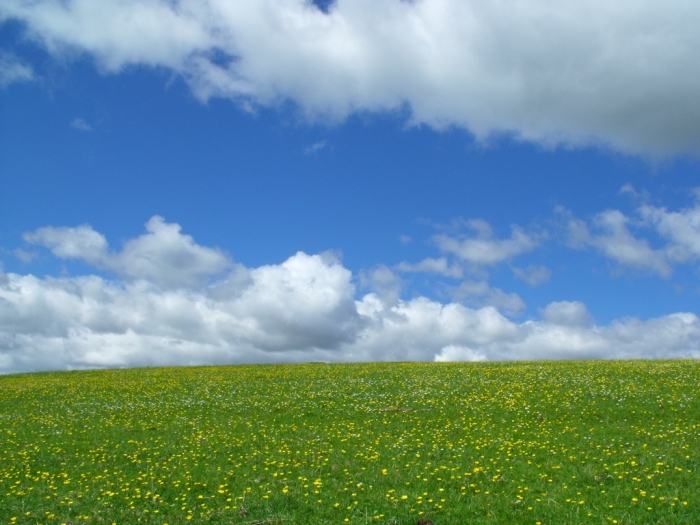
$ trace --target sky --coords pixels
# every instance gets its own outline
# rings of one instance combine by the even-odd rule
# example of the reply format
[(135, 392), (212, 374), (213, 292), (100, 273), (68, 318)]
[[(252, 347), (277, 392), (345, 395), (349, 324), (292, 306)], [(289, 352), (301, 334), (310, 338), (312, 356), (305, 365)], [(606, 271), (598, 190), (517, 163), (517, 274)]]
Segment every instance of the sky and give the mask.
[(699, 3), (688, 0), (601, 1), (343, 0), (316, 2), (297, 0), (4, 0), (0, 6), (0, 373), (114, 367), (258, 363), (378, 361), (457, 361), (700, 357), (700, 120)]

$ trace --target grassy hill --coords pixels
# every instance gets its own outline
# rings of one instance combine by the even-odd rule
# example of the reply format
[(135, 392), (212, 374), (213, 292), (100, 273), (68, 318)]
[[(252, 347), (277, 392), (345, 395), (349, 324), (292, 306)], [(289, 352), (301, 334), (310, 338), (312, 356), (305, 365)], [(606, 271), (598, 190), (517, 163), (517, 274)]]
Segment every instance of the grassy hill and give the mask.
[(0, 377), (0, 523), (115, 523), (338, 524), (619, 524), (700, 524), (700, 362), (694, 361), (565, 362), (451, 364), (431, 363), (253, 366), (119, 370), (30, 374)]

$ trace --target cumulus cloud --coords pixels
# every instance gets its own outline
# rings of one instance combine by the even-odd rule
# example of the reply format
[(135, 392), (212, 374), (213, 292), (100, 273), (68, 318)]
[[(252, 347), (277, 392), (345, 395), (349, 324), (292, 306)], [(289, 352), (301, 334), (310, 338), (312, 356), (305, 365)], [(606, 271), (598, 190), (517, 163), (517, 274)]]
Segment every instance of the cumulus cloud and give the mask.
[(401, 295), (404, 285), (402, 279), (393, 271), (385, 265), (381, 265), (369, 271), (361, 271), (359, 276), (361, 286), (372, 291), (377, 294), (385, 305), (393, 305), (397, 303)]
[(658, 155), (700, 151), (700, 109), (695, 99), (700, 85), (696, 55), (700, 42), (700, 5), (685, 1), (576, 1), (482, 2), (475, 0), (337, 0), (325, 13), (306, 0), (201, 0), (103, 0), (97, 4), (88, 0), (5, 0), (0, 8), (0, 18), (24, 21), (28, 35), (57, 57), (89, 54), (105, 72), (118, 72), (131, 64), (170, 69), (185, 78), (198, 98), (228, 97), (243, 103), (269, 105), (292, 99), (309, 119), (341, 119), (356, 111), (391, 111), (407, 108), (412, 122), (437, 127), (458, 126), (469, 130), (481, 141), (502, 133), (548, 145), (607, 144), (622, 151)]
[[(241, 329), (235, 330), (235, 335), (243, 335), (262, 350), (275, 350), (320, 348), (331, 350), (352, 337), (362, 323), (357, 313), (354, 298), (355, 288), (351, 281), (351, 272), (343, 267), (336, 259), (321, 255), (308, 255), (301, 252), (279, 265), (271, 265), (249, 270), (251, 281), (231, 307), (230, 311), (236, 318)], [(247, 333), (250, 328), (255, 328), (255, 332)]]
[(220, 250), (204, 247), (195, 243), (191, 236), (182, 234), (179, 224), (166, 223), (162, 217), (156, 215), (146, 223), (147, 233), (125, 243), (122, 251), (109, 259), (108, 265), (121, 273), (165, 285), (175, 286), (196, 284), (203, 278), (218, 274), (230, 266), (231, 262)]
[[(0, 372), (130, 366), (327, 361), (422, 360), (491, 360), (575, 358), (700, 357), (700, 319), (693, 313), (677, 313), (651, 320), (623, 319), (602, 327), (594, 324), (584, 305), (576, 302), (555, 302), (541, 310), (541, 319), (513, 322), (492, 305), (472, 307), (456, 302), (444, 303), (421, 296), (406, 301), (393, 294), (370, 292), (358, 298), (352, 273), (331, 253), (311, 255), (300, 252), (282, 262), (249, 269), (234, 263), (218, 250), (200, 246), (177, 225), (154, 216), (147, 224), (146, 233), (126, 242), (120, 252), (111, 251), (105, 237), (86, 225), (73, 228), (45, 227), (26, 235), (29, 242), (48, 248), (56, 257), (77, 259), (114, 272), (115, 280), (95, 275), (45, 277), (0, 272)], [(517, 296), (487, 287), (486, 283), (472, 282), (461, 291), (495, 303), (503, 299), (517, 306)], [(392, 289), (395, 273), (381, 266), (368, 279)]]
[[(432, 241), (445, 256), (436, 258), (429, 257), (415, 263), (403, 261), (394, 267), (395, 271), (401, 274), (422, 273), (453, 279), (461, 279), (467, 274), (480, 281), (468, 280), (456, 286), (451, 285), (446, 288), (454, 299), (473, 306), (494, 306), (511, 314), (516, 314), (525, 308), (525, 304), (517, 294), (504, 292), (497, 288), (491, 288), (487, 282), (488, 276), (487, 268), (503, 263), (535, 249), (546, 236), (546, 232), (529, 233), (517, 226), (513, 226), (510, 238), (497, 238), (488, 222), (481, 219), (462, 220), (454, 220), (450, 227), (442, 227), (453, 231), (433, 236)], [(530, 265), (526, 270), (513, 267), (514, 274), (518, 278), (524, 280), (533, 286), (537, 286), (547, 281), (551, 273), (546, 267)], [(466, 229), (469, 233), (462, 233)]]
[(670, 261), (683, 263), (700, 260), (700, 196), (693, 206), (676, 212), (669, 212), (666, 208), (644, 205), (639, 208), (639, 213), (643, 220), (655, 228), (659, 235), (668, 240), (668, 244), (664, 248), (664, 252)]
[(518, 294), (514, 293), (509, 294), (498, 288), (494, 288), (484, 281), (474, 281), (470, 280), (462, 283), (451, 290), (452, 297), (456, 300), (464, 302), (469, 305), (481, 307), (486, 306), (492, 306), (511, 314), (517, 314), (527, 307)]
[(592, 318), (584, 304), (577, 301), (562, 301), (551, 303), (542, 309), (541, 313), (543, 320), (553, 325), (579, 327), (589, 327), (592, 323)]
[(453, 236), (445, 234), (441, 234), (434, 237), (434, 241), (442, 252), (457, 256), (461, 260), (479, 266), (494, 265), (511, 259), (523, 253), (531, 251), (539, 245), (539, 240), (535, 235), (527, 233), (519, 227), (513, 227), (511, 237), (504, 239), (495, 238), (489, 223), (480, 219), (475, 219), (465, 222), (466, 226), (473, 231), (475, 235), (469, 236)]
[(606, 326), (581, 326), (547, 322), (530, 321), (514, 326), (514, 333), (509, 337), (496, 340), (481, 345), (461, 344), (447, 346), (436, 355), (436, 361), (520, 359), (525, 360), (558, 359), (601, 359), (700, 357), (700, 319), (693, 313), (678, 313), (645, 321), (637, 319), (625, 319), (616, 321)]
[(629, 218), (618, 210), (608, 210), (596, 215), (592, 220), (590, 225), (594, 231), (590, 232), (589, 225), (584, 221), (576, 219), (571, 219), (568, 224), (569, 234), (569, 245), (576, 249), (595, 248), (603, 255), (615, 261), (621, 265), (653, 272), (665, 277), (669, 277), (673, 270), (666, 260), (663, 253), (650, 247), (647, 240), (636, 237), (628, 230)]
[(162, 286), (192, 286), (213, 275), (219, 274), (233, 264), (228, 257), (219, 250), (201, 246), (195, 243), (190, 235), (182, 235), (180, 225), (172, 223), (168, 225), (161, 216), (154, 216), (146, 224), (147, 233), (125, 243), (121, 252), (115, 253), (109, 251), (107, 241), (103, 235), (93, 230), (91, 226), (85, 225), (73, 228), (65, 227), (45, 227), (24, 235), (25, 241), (32, 244), (44, 246), (50, 249), (54, 255), (62, 259), (79, 259), (100, 268), (111, 270), (121, 275), (144, 280)]
[[(686, 263), (694, 263), (700, 260), (700, 199), (696, 199), (693, 206), (676, 211), (670, 211), (666, 208), (643, 204), (636, 209), (632, 218), (617, 210), (607, 210), (597, 214), (589, 221), (578, 219), (565, 210), (559, 209), (559, 213), (564, 216), (568, 233), (567, 243), (575, 249), (595, 248), (603, 255), (615, 261), (620, 265), (650, 271), (669, 278), (675, 264)], [(631, 227), (640, 232), (645, 230), (657, 235), (662, 241), (658, 247), (652, 247), (647, 239), (640, 234), (636, 236), (630, 231)], [(626, 192), (634, 191), (630, 186), (624, 186)]]
[(449, 232), (432, 236), (432, 243), (445, 255), (437, 258), (429, 257), (417, 262), (401, 262), (393, 268), (400, 273), (426, 273), (459, 280), (466, 274), (486, 279), (490, 268), (505, 263), (509, 263), (515, 278), (535, 287), (548, 282), (552, 272), (547, 266), (529, 264), (525, 269), (509, 262), (522, 255), (535, 250), (551, 238), (557, 230), (564, 231), (563, 240), (568, 247), (577, 250), (593, 250), (616, 264), (614, 273), (626, 268), (667, 278), (671, 278), (675, 266), (681, 264), (697, 264), (700, 260), (700, 187), (693, 190), (694, 200), (691, 206), (675, 210), (649, 204), (649, 195), (645, 192), (638, 193), (629, 183), (621, 188), (621, 193), (631, 195), (638, 205), (630, 214), (612, 208), (595, 214), (587, 219), (578, 218), (561, 206), (555, 208), (555, 220), (549, 222), (550, 229), (526, 229), (517, 225), (512, 226), (510, 237), (498, 238), (489, 223), (482, 219), (456, 220), (448, 227), (440, 226)]
[(95, 231), (88, 225), (83, 225), (76, 227), (44, 227), (30, 233), (26, 233), (23, 237), (25, 241), (31, 244), (40, 245), (50, 249), (54, 255), (62, 259), (82, 259), (91, 264), (101, 263), (107, 256), (108, 243), (103, 235)]

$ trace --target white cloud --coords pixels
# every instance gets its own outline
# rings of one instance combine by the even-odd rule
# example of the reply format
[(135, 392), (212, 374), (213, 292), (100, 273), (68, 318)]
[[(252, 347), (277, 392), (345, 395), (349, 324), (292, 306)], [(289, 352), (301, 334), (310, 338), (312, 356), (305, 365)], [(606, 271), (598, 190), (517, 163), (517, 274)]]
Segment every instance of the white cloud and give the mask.
[(627, 319), (616, 321), (606, 326), (583, 326), (530, 321), (514, 326), (514, 333), (510, 336), (479, 345), (461, 344), (445, 347), (436, 357), (436, 361), (475, 360), (473, 356), (489, 360), (602, 359), (700, 357), (700, 319), (693, 313), (678, 313), (645, 321), (637, 319)]
[(24, 64), (13, 54), (8, 52), (0, 51), (0, 88), (4, 88), (13, 83), (18, 82), (24, 82), (32, 80), (34, 76), (32, 68), (28, 65)]
[(44, 227), (30, 233), (26, 233), (23, 237), (25, 241), (31, 244), (40, 245), (50, 249), (55, 256), (64, 259), (82, 259), (91, 264), (100, 264), (107, 256), (108, 243), (103, 235), (95, 231), (88, 225), (82, 225), (77, 227)]
[(65, 228), (45, 227), (24, 235), (25, 241), (32, 244), (44, 246), (50, 249), (54, 255), (62, 259), (80, 259), (97, 267), (114, 271), (121, 275), (144, 280), (163, 287), (193, 286), (213, 276), (219, 275), (232, 265), (230, 259), (219, 250), (203, 247), (193, 242), (192, 236), (180, 234), (181, 227), (174, 223), (166, 223), (162, 217), (154, 216), (146, 224), (147, 233), (126, 242), (120, 253), (109, 253), (107, 240), (87, 224), (74, 228)]
[(249, 104), (277, 104), (291, 98), (309, 118), (341, 119), (355, 111), (391, 111), (407, 106), (411, 121), (441, 128), (452, 125), (467, 128), (483, 141), (499, 132), (548, 145), (576, 145), (605, 143), (624, 151), (649, 154), (700, 153), (700, 108), (695, 100), (700, 84), (696, 54), (700, 44), (700, 4), (675, 0), (570, 1), (482, 2), (475, 0), (337, 0), (326, 15), (306, 0), (171, 0), (104, 0), (98, 3), (87, 0), (5, 0), (0, 8), (0, 18), (24, 20), (29, 35), (56, 56), (88, 53), (104, 71), (117, 72), (132, 64), (168, 68), (184, 76), (198, 97), (224, 96)]
[(627, 226), (630, 222), (629, 218), (618, 210), (608, 210), (595, 215), (591, 222), (592, 234), (587, 223), (581, 220), (570, 218), (568, 222), (569, 244), (572, 248), (583, 249), (590, 247), (594, 247), (604, 256), (613, 260), (621, 265), (653, 272), (667, 278), (672, 274), (672, 269), (663, 252), (652, 248), (646, 239), (638, 238), (631, 234)]
[[(101, 268), (111, 269), (125, 279), (108, 280), (94, 275), (56, 278), (0, 272), (0, 372), (96, 367), (320, 361), (543, 359), (565, 358), (700, 357), (700, 319), (693, 313), (678, 313), (650, 320), (622, 319), (603, 327), (594, 324), (581, 302), (554, 302), (542, 310), (542, 319), (517, 323), (503, 316), (493, 305), (473, 308), (457, 303), (444, 304), (421, 296), (408, 301), (372, 293), (357, 298), (352, 274), (332, 254), (308, 255), (300, 252), (281, 263), (248, 269), (233, 263), (216, 250), (198, 245), (177, 226), (154, 216), (147, 224), (147, 233), (125, 243), (121, 253), (110, 252), (105, 237), (89, 227), (65, 228), (46, 227), (27, 235), (29, 241), (48, 247), (59, 258), (77, 258)], [(465, 291), (491, 301), (516, 297), (478, 282)], [(393, 273), (388, 269), (375, 279), (391, 285)]]
[(219, 250), (205, 247), (195, 244), (191, 236), (180, 233), (181, 227), (177, 224), (165, 222), (162, 217), (155, 216), (146, 223), (147, 233), (125, 243), (122, 252), (109, 259), (108, 266), (126, 275), (167, 286), (194, 285), (202, 280), (225, 271), (231, 264), (230, 259)]
[[(696, 199), (694, 206), (671, 212), (667, 208), (643, 204), (637, 208), (632, 219), (618, 210), (610, 210), (597, 214), (588, 222), (575, 218), (568, 212), (560, 208), (556, 211), (565, 217), (568, 233), (567, 244), (576, 249), (595, 248), (603, 255), (624, 266), (648, 270), (665, 277), (670, 277), (674, 264), (687, 263), (696, 263), (700, 258), (700, 199)], [(630, 231), (629, 225), (638, 230), (652, 230), (666, 243), (654, 248), (647, 239), (633, 235)], [(625, 185), (622, 191), (638, 196), (634, 189), (629, 185)]]
[(525, 304), (518, 294), (514, 293), (507, 293), (500, 289), (490, 287), (488, 283), (484, 281), (473, 281), (469, 280), (462, 283), (451, 290), (451, 294), (454, 299), (465, 303), (469, 305), (478, 307), (491, 306), (513, 315), (517, 314), (526, 308)]
[(502, 316), (495, 308), (489, 307), (475, 310), (457, 303), (444, 304), (421, 297), (408, 301), (404, 301), (387, 310), (377, 297), (371, 294), (358, 301), (358, 311), (368, 322), (367, 326), (359, 333), (354, 343), (344, 345), (343, 349), (347, 352), (350, 359), (365, 360), (433, 360), (438, 352), (445, 346), (456, 344), (469, 345), (477, 348), (495, 340), (512, 337), (517, 331), (517, 325)]
[(251, 343), (264, 350), (276, 350), (320, 348), (333, 351), (340, 343), (353, 338), (361, 323), (354, 301), (355, 288), (351, 281), (351, 272), (346, 269), (335, 259), (317, 255), (311, 256), (300, 252), (280, 265), (271, 265), (249, 270), (251, 282), (227, 309), (237, 325), (232, 335), (239, 337), (244, 334)]
[(541, 310), (541, 314), (543, 319), (547, 322), (553, 325), (580, 327), (587, 327), (592, 325), (592, 319), (587, 309), (583, 303), (576, 301), (561, 301), (551, 303)]
[(639, 208), (639, 213), (643, 219), (653, 226), (660, 235), (669, 241), (664, 250), (669, 260), (680, 263), (700, 260), (700, 202), (696, 201), (695, 205), (691, 208), (683, 209), (677, 212), (669, 212), (667, 209), (644, 205)]
[(515, 267), (512, 268), (514, 275), (517, 279), (521, 280), (533, 287), (536, 287), (549, 281), (552, 272), (544, 266), (529, 265), (526, 269)]
[(469, 220), (466, 225), (476, 233), (476, 237), (470, 237), (460, 236), (456, 237), (445, 234), (441, 234), (434, 237), (434, 241), (442, 252), (452, 254), (464, 261), (478, 266), (485, 265), (494, 265), (513, 258), (523, 253), (531, 251), (538, 246), (539, 240), (536, 236), (527, 233), (517, 226), (512, 228), (511, 238), (499, 239), (493, 237), (493, 233), (489, 225), (484, 220)]
[(191, 10), (193, 2), (176, 2), (168, 3), (155, 0), (105, 0), (97, 4), (88, 0), (26, 2), (10, 0), (0, 8), (0, 16), (6, 19), (16, 18), (27, 22), (29, 36), (39, 41), (54, 55), (63, 55), (77, 53), (88, 53), (93, 55), (101, 67), (108, 71), (116, 72), (127, 66), (141, 64), (156, 67), (167, 67), (182, 71), (186, 61), (193, 55), (212, 49), (215, 44), (214, 35), (208, 33), (215, 28), (205, 18), (216, 13), (204, 3), (198, 12)]
[(389, 268), (385, 265), (380, 265), (372, 270), (360, 272), (360, 285), (364, 288), (368, 289), (377, 294), (385, 305), (391, 306), (397, 303), (401, 295), (404, 285), (401, 278)]

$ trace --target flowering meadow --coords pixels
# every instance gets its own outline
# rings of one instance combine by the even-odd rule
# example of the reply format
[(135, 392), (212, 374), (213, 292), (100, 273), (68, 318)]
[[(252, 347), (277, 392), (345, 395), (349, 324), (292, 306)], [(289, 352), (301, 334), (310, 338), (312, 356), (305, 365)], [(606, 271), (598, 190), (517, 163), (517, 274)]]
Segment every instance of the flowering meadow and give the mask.
[(155, 524), (219, 523), (234, 524), (579, 524), (699, 524), (700, 512), (700, 362), (682, 361), (589, 361), (585, 362), (326, 364), (111, 370), (0, 376), (0, 524), (150, 523)]

